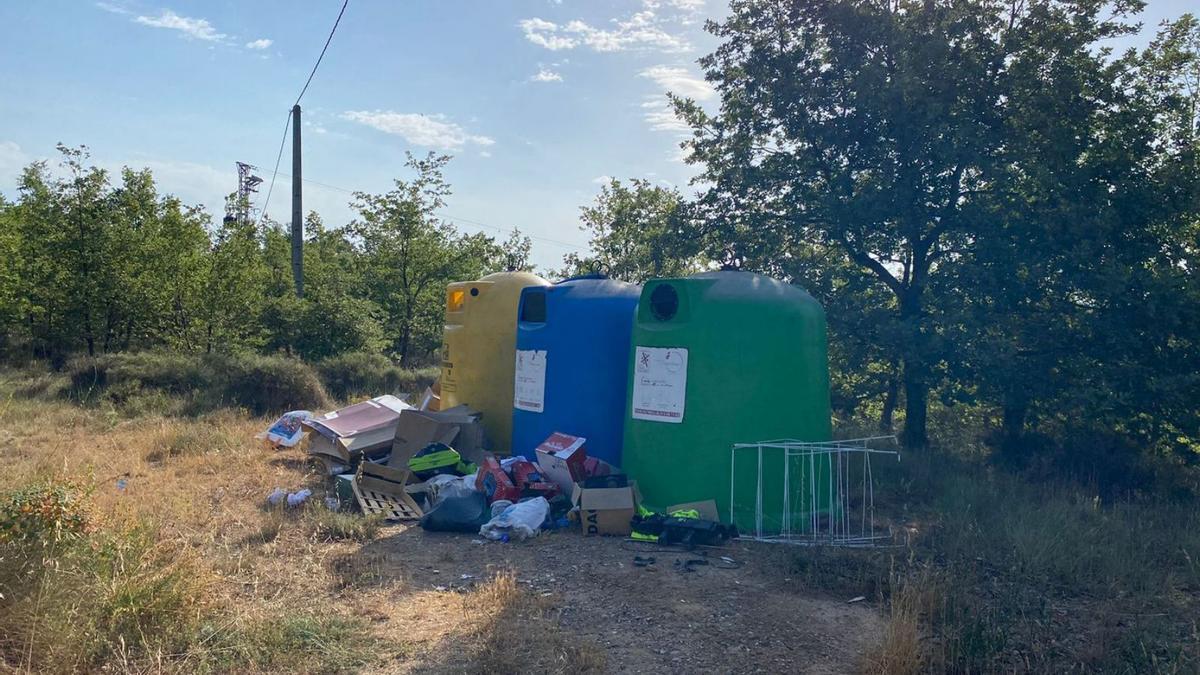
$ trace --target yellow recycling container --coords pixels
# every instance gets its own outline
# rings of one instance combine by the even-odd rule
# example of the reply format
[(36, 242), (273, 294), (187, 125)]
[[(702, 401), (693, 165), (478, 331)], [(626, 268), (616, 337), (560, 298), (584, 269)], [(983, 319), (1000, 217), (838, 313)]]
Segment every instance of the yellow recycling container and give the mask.
[(463, 403), (481, 412), (484, 431), (493, 452), (502, 455), (510, 455), (515, 368), (515, 347), (518, 305), (522, 289), (531, 286), (550, 286), (549, 282), (533, 274), (522, 272), (503, 272), (488, 275), (477, 281), (457, 282), (448, 285), (442, 352), (442, 366), (440, 384), (441, 410)]

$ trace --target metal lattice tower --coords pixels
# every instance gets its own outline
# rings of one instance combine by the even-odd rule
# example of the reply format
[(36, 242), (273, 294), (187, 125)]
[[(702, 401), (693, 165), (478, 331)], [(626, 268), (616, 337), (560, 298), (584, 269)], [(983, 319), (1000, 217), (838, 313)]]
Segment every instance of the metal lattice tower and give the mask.
[(244, 222), (250, 220), (251, 204), (251, 194), (258, 192), (258, 187), (264, 180), (253, 173), (257, 168), (247, 163), (241, 162), (236, 162), (238, 177), (238, 184), (235, 201), (227, 209), (226, 219), (235, 218)]

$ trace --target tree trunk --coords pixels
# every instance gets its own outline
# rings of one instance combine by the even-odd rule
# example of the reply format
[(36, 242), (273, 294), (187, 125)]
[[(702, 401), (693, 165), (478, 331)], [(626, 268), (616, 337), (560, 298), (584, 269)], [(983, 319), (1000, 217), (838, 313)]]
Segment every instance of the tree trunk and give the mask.
[(902, 360), (902, 374), (905, 399), (905, 423), (901, 439), (904, 446), (912, 450), (924, 450), (927, 446), (927, 402), (929, 388), (926, 369), (926, 349), (921, 323), (922, 287), (916, 283), (914, 271), (914, 283), (899, 296), (901, 322), (907, 339)]
[(905, 414), (905, 423), (901, 439), (904, 446), (911, 450), (924, 450), (927, 446), (927, 407), (928, 387), (920, 373), (906, 362), (904, 369)]
[(1002, 441), (1005, 448), (1019, 440), (1023, 436), (1028, 410), (1028, 404), (1023, 400), (1010, 399), (1004, 402), (1002, 410)]
[(893, 365), (892, 370), (889, 376), (887, 388), (884, 396), (879, 428), (882, 433), (891, 434), (894, 429), (894, 413), (898, 401), (899, 389), (899, 380), (895, 365)]

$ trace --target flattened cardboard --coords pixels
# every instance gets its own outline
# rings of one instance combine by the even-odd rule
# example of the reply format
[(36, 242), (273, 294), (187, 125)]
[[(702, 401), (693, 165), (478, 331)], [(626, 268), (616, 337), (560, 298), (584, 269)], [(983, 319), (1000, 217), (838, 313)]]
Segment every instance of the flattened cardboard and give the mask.
[(384, 395), (315, 417), (305, 421), (305, 425), (332, 436), (345, 437), (395, 424), (403, 410), (411, 407), (393, 395)]
[(690, 502), (675, 505), (667, 507), (666, 512), (668, 514), (683, 510), (694, 510), (698, 511), (701, 519), (720, 522), (717, 505), (715, 500), (709, 500)]

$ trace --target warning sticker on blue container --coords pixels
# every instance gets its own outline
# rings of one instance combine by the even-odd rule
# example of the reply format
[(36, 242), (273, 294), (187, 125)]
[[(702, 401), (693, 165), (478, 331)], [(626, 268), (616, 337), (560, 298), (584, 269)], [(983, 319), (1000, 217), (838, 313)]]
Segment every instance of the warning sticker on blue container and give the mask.
[(673, 423), (682, 423), (685, 408), (688, 350), (683, 348), (663, 348), (637, 346), (635, 350), (635, 357), (632, 402), (632, 418), (642, 420)]
[(540, 413), (544, 411), (547, 350), (517, 350), (516, 355), (514, 402), (514, 408), (521, 410)]

